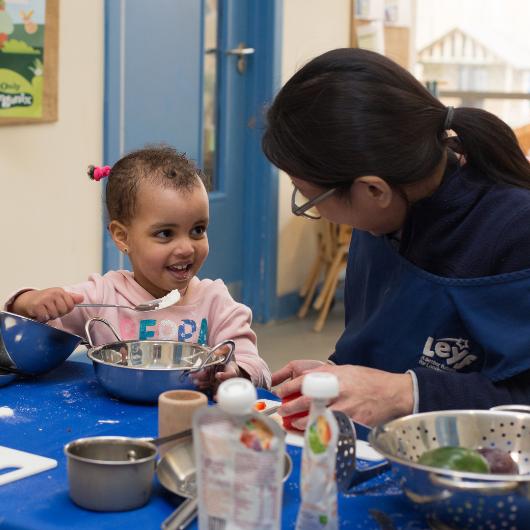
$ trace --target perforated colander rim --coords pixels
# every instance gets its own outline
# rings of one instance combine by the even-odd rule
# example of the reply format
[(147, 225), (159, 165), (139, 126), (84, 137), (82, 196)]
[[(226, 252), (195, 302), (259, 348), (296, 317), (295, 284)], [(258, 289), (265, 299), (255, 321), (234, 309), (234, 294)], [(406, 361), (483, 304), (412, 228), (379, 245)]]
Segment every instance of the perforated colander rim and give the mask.
[(429, 412), (413, 414), (392, 420), (377, 426), (370, 432), (368, 438), (370, 445), (387, 459), (392, 462), (408, 467), (437, 475), (465, 480), (481, 482), (491, 482), (491, 488), (496, 486), (492, 483), (507, 482), (530, 482), (530, 473), (520, 474), (505, 474), (477, 473), (461, 471), (457, 471), (423, 465), (390, 453), (378, 443), (378, 436), (385, 434), (390, 434), (387, 429), (391, 427), (393, 431), (398, 426), (402, 427), (412, 422), (416, 423), (424, 418), (431, 418), (440, 417), (473, 415), (494, 417), (500, 419), (504, 418), (508, 419), (527, 420), (530, 424), (530, 414), (508, 411), (477, 410), (465, 409), (452, 410)]

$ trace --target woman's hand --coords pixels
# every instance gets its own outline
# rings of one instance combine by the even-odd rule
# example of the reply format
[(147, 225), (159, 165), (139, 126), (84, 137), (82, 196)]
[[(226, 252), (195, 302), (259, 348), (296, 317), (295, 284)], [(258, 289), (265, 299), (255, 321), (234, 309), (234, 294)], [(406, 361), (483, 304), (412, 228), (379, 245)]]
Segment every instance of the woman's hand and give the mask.
[[(331, 410), (340, 410), (359, 423), (372, 426), (396, 417), (412, 413), (413, 407), (413, 390), (412, 377), (408, 374), (396, 374), (362, 366), (352, 365), (333, 365), (324, 364), (309, 371), (323, 371), (335, 374), (339, 381), (339, 396), (330, 405)], [(299, 391), (300, 393), (303, 377), (293, 366), (300, 367), (304, 361), (295, 361), (290, 363), (279, 372), (284, 373), (290, 364), (294, 379), (285, 382), (275, 391), (281, 398)], [(282, 405), (278, 412), (282, 416), (289, 416), (309, 409), (310, 401), (307, 397), (302, 396)], [(304, 429), (307, 422), (307, 417), (294, 420), (292, 424), (296, 429)]]
[(302, 422), (299, 418), (307, 416), (310, 405), (309, 399), (301, 395), (301, 388), (304, 374), (325, 366), (325, 362), (314, 360), (295, 360), (290, 362), (282, 368), (272, 374), (272, 386), (281, 385), (273, 390), (282, 399), (282, 403), (286, 402), (288, 397), (290, 402), (295, 402), (295, 412), (291, 413), (287, 411), (291, 408), (284, 405), (279, 409), (279, 414), (283, 416), (283, 422), (284, 428), (288, 429), (293, 428), (303, 430), (307, 421), (307, 417)]
[(46, 322), (63, 316), (71, 312), (76, 304), (83, 302), (84, 296), (80, 294), (68, 292), (61, 288), (50, 288), (42, 290), (37, 290), (25, 291), (18, 296), (11, 305), (12, 312), (18, 314), (32, 318), (40, 322)]
[[(311, 370), (325, 366), (324, 362), (316, 360), (296, 360), (291, 361), (282, 368), (272, 374), (272, 385), (273, 387), (282, 383), (288, 380), (294, 380)], [(300, 392), (301, 384), (301, 378), (298, 383), (290, 386), (293, 390), (289, 392), (278, 393), (279, 397), (284, 397), (289, 394)], [(280, 392), (283, 387), (283, 385), (276, 390)]]

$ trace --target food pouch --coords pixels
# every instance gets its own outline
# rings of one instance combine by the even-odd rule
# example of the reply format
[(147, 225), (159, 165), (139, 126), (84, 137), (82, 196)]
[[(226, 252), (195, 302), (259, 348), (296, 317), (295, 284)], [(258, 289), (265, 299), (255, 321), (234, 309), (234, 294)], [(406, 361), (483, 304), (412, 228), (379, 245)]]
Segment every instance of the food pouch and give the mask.
[(308, 421), (304, 436), (304, 445), (302, 459), (301, 484), (301, 503), (296, 524), (296, 530), (334, 530), (338, 529), (337, 504), (337, 491), (335, 471), (338, 434), (338, 426), (335, 418), (326, 406), (329, 400), (338, 395), (338, 382), (336, 377), (332, 374), (321, 372), (316, 372), (305, 375), (302, 387), (302, 393), (312, 399)]
[(280, 528), (283, 486), (282, 480), (285, 445), (285, 433), (273, 420), (255, 411), (253, 407), (256, 400), (256, 390), (247, 379), (233, 378), (222, 383), (217, 392), (218, 405), (198, 410), (193, 419), (193, 434), (197, 468), (197, 482), (199, 517), (199, 530), (276, 530)]

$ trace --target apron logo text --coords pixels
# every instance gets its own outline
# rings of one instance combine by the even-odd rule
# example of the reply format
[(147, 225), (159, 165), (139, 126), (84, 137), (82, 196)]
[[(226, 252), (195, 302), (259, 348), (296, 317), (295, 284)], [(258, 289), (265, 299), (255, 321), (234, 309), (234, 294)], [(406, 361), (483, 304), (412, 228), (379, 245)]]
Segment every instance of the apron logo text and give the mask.
[(461, 338), (447, 338), (435, 339), (429, 336), (426, 341), (419, 364), (423, 366), (439, 370), (456, 371), (470, 365), (477, 359), (476, 355), (470, 354), (469, 345), (469, 340)]

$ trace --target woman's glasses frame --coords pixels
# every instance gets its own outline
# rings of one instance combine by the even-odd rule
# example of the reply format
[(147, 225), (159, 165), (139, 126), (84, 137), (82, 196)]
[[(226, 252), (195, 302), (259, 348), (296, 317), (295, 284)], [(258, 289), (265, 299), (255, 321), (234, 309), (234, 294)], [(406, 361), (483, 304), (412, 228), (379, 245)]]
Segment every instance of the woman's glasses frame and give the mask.
[(313, 215), (307, 211), (309, 210), (326, 199), (330, 196), (335, 192), (336, 188), (329, 189), (310, 200), (301, 205), (296, 205), (296, 197), (299, 192), (298, 188), (294, 186), (291, 198), (291, 208), (293, 215), (297, 216), (301, 216), (308, 219), (317, 220), (322, 217), (319, 215)]

